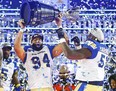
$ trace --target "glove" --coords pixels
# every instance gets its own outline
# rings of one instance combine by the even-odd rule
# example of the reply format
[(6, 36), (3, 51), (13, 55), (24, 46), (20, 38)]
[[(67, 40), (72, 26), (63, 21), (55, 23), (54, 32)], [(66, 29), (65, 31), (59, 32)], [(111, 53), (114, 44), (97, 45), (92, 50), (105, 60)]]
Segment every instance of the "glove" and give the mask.
[(80, 45), (80, 39), (76, 36), (72, 38), (71, 41), (74, 41), (75, 45), (78, 46)]
[(64, 38), (64, 33), (62, 28), (57, 29), (56, 31), (58, 35), (58, 37), (59, 39)]

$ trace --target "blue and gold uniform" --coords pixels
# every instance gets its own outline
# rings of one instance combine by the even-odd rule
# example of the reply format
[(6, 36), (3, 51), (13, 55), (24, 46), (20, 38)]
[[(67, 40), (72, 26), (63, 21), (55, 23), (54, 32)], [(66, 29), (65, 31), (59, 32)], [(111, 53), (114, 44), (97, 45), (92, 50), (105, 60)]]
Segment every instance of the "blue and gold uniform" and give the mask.
[(103, 82), (105, 73), (104, 71), (104, 67), (108, 57), (108, 51), (106, 46), (94, 40), (88, 40), (83, 46), (83, 48), (88, 48), (91, 52), (92, 55), (88, 58), (84, 59), (78, 61), (78, 66), (76, 74), (76, 80), (80, 81), (80, 82), (76, 88), (75, 91), (102, 91)]

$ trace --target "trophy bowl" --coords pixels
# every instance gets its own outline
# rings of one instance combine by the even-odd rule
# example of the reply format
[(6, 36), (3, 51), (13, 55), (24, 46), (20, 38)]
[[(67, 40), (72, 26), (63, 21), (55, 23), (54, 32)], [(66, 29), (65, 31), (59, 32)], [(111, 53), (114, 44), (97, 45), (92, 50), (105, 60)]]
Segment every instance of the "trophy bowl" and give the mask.
[(35, 26), (51, 22), (56, 18), (57, 18), (60, 12), (58, 9), (56, 9), (53, 7), (49, 5), (41, 3), (37, 1), (33, 1), (29, 2), (30, 1), (27, 1), (23, 2), (23, 3), (20, 10), (20, 15), (21, 19), (23, 19), (26, 25)]

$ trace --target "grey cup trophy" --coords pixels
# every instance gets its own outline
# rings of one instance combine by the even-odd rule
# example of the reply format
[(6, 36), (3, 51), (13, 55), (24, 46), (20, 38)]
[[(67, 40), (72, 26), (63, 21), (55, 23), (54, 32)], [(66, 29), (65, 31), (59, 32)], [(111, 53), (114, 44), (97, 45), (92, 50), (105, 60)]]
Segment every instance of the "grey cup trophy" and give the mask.
[[(56, 19), (59, 15), (60, 11), (57, 9), (56, 9), (52, 6), (45, 4), (42, 3), (37, 1), (27, 1), (23, 2), (21, 7), (20, 12), (21, 19), (23, 19), (26, 25), (35, 26), (51, 22)], [(73, 16), (76, 14), (78, 14), (78, 10), (77, 12), (74, 8), (73, 10), (66, 10), (68, 11), (63, 14), (63, 15), (67, 17), (69, 18), (67, 19), (74, 18), (74, 20), (77, 19)], [(76, 11), (76, 13), (72, 12), (75, 11)], [(71, 16), (72, 14), (72, 18)]]

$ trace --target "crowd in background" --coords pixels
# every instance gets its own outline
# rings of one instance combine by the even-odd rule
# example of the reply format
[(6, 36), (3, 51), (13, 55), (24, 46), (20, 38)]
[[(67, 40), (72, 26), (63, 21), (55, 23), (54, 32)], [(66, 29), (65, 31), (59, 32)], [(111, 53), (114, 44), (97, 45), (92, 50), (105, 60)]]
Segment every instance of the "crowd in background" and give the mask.
[[(78, 22), (73, 22), (63, 21), (63, 26), (65, 29), (69, 38), (70, 39), (72, 39), (74, 37), (75, 33), (79, 38), (81, 42), (82, 45), (85, 41), (87, 37), (88, 30), (92, 28), (100, 28), (103, 30), (105, 37), (104, 44), (106, 44), (108, 46), (109, 50), (109, 58), (107, 62), (107, 64), (105, 68), (106, 72), (106, 74), (104, 82), (104, 91), (108, 91), (109, 87), (108, 79), (112, 74), (116, 73), (116, 35), (116, 15), (112, 15), (112, 14), (116, 13), (116, 6), (114, 3), (116, 2), (115, 0), (78, 0), (78, 4), (76, 1), (77, 0), (70, 0), (70, 4), (69, 4), (71, 8), (74, 7), (79, 6), (80, 8), (80, 10), (86, 10), (81, 12), (78, 20), (76, 21)], [(0, 43), (5, 42), (10, 42), (14, 47), (14, 40), (18, 31), (17, 29), (18, 25), (16, 24), (18, 15), (10, 15), (8, 16), (4, 14), (7, 12), (7, 11), (2, 11), (0, 13), (0, 36)], [(56, 25), (53, 23), (48, 23), (50, 24), (40, 25), (35, 28), (32, 27), (32, 28), (29, 27), (24, 33), (23, 41), (22, 45), (27, 45), (25, 44), (30, 43), (30, 36), (35, 33), (40, 33), (44, 35), (44, 39), (43, 41), (45, 44), (54, 45), (58, 43), (58, 40), (57, 35), (54, 30), (55, 29), (45, 29), (47, 28), (51, 28), (51, 26), (55, 28), (56, 28)], [(68, 82), (72, 83), (70, 84), (75, 84), (74, 75), (75, 71), (78, 66), (75, 61), (73, 62), (64, 58), (61, 60), (62, 55), (61, 57), (54, 60), (54, 67), (53, 82), (54, 84), (58, 82), (59, 80), (59, 78), (57, 78), (59, 71), (60, 66), (63, 64), (65, 64), (71, 67), (70, 70), (70, 72), (72, 72)], [(19, 78), (22, 84), (22, 86), (27, 86), (26, 80), (28, 79), (25, 68), (24, 68), (22, 63), (20, 63), (20, 61), (16, 55), (13, 49), (12, 48), (11, 55), (11, 59), (15, 61), (17, 66), (19, 67)], [(0, 8), (1, 6), (3, 10), (5, 8), (11, 9), (9, 8), (15, 8), (19, 9), (21, 4), (21, 0), (18, 1), (20, 2), (15, 2), (18, 0), (1, 0), (0, 3)], [(56, 6), (61, 10), (63, 10), (63, 8), (67, 9), (67, 7), (63, 2), (58, 4), (61, 6), (57, 6), (57, 4), (54, 4), (55, 8)], [(105, 9), (114, 9), (115, 11), (101, 11), (104, 10)], [(70, 46), (73, 47), (73, 43), (70, 41)], [(92, 9), (93, 11), (87, 11), (87, 9)], [(95, 11), (93, 10), (96, 9), (98, 10), (103, 9), (100, 11)], [(10, 27), (14, 29), (7, 29), (7, 27)], [(96, 14), (105, 14), (100, 16), (99, 15)], [(8, 11), (8, 12), (14, 13), (12, 11)], [(107, 15), (107, 13), (110, 13), (111, 15)], [(19, 14), (19, 10), (14, 12), (18, 12)], [(13, 3), (17, 3), (18, 4), (13, 4)], [(12, 3), (12, 4), (10, 3), (11, 1)], [(50, 1), (49, 3), (47, 4), (50, 4)], [(51, 3), (55, 3), (53, 2), (51, 2)], [(94, 15), (89, 15), (92, 14)], [(43, 29), (38, 29), (41, 28)], [(43, 1), (45, 0), (41, 0)], [(2, 28), (3, 26), (3, 30)]]

